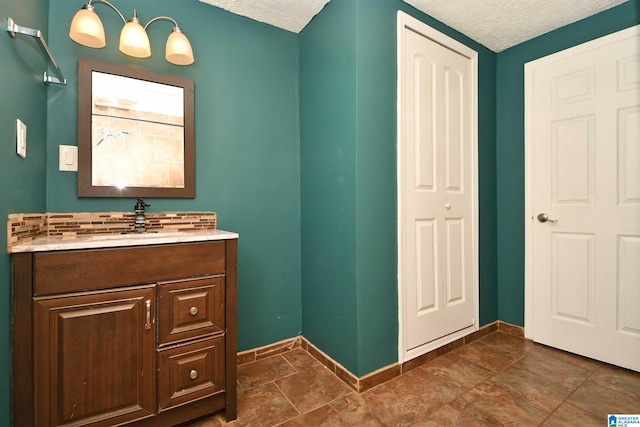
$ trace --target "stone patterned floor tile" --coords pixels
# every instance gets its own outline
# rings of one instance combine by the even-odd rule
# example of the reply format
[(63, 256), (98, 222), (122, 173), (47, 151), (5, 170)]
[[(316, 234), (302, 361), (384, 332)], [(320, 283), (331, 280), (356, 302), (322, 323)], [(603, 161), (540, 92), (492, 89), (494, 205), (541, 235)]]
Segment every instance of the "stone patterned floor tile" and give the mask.
[(591, 359), (575, 354), (539, 344), (535, 344), (531, 351), (546, 357), (552, 357), (563, 361), (586, 369), (592, 372), (598, 367), (602, 365), (602, 363), (595, 360)]
[(640, 413), (640, 401), (636, 398), (628, 394), (619, 392), (592, 382), (587, 381), (578, 388), (566, 401), (599, 419), (606, 420), (607, 414), (636, 414)]
[(468, 388), (458, 382), (449, 370), (437, 366), (432, 367), (430, 363), (422, 367), (410, 371), (384, 384), (389, 390), (395, 394), (408, 405), (413, 405), (413, 413), (423, 414), (440, 406), (451, 401), (461, 394), (465, 392)]
[(373, 388), (361, 394), (360, 397), (364, 400), (366, 409), (372, 416), (386, 426), (409, 426), (426, 417), (428, 413), (428, 408), (423, 407), (418, 396), (412, 396), (406, 393), (399, 393), (388, 386), (390, 382)]
[[(640, 402), (640, 373), (617, 367), (603, 364), (597, 368), (587, 381), (592, 381), (600, 385), (635, 397), (638, 402)], [(640, 412), (640, 403), (638, 406), (638, 412)]]
[(532, 341), (524, 339), (499, 331), (488, 335), (479, 340), (480, 342), (494, 346), (501, 350), (514, 355), (521, 358), (527, 352), (533, 349), (535, 345)]
[(237, 372), (238, 382), (242, 388), (244, 390), (279, 379), (285, 376), (295, 373), (297, 371), (280, 355), (276, 355), (267, 358), (258, 360), (238, 367)]
[(513, 366), (543, 377), (553, 382), (567, 387), (576, 388), (593, 372), (591, 369), (580, 366), (576, 364), (543, 354), (535, 351), (531, 351), (521, 359), (516, 362)]
[(559, 384), (535, 373), (521, 369), (515, 366), (510, 366), (491, 379), (490, 381), (522, 395), (535, 407), (546, 414), (550, 414), (554, 410), (567, 399), (574, 390), (573, 388)]
[(364, 398), (369, 396), (370, 390), (362, 394), (352, 393), (331, 403), (332, 407), (349, 426), (357, 426), (380, 427), (386, 426), (380, 420), (373, 415), (372, 407), (370, 407), (370, 403), (374, 400)]
[(271, 427), (297, 417), (299, 413), (273, 382), (270, 382), (238, 393), (238, 419), (230, 424), (238, 426), (257, 427)]
[(453, 353), (449, 353), (437, 358), (417, 369), (422, 369), (428, 372), (439, 372), (439, 375), (444, 376), (459, 384), (463, 389), (469, 389), (495, 374), (490, 370), (460, 357)]
[(320, 365), (320, 362), (303, 349), (295, 349), (295, 350), (282, 354), (282, 355), (295, 369), (299, 371)]
[(543, 426), (550, 427), (574, 427), (578, 426), (583, 427), (599, 427), (606, 426), (607, 422), (606, 418), (598, 417), (586, 412), (572, 404), (565, 402), (543, 423)]
[(411, 427), (457, 427), (461, 426), (468, 427), (485, 427), (494, 425), (496, 420), (481, 413), (469, 406), (464, 410), (459, 410), (448, 404), (442, 406), (428, 414), (425, 419), (419, 420), (412, 424)]
[(280, 425), (280, 427), (308, 427), (312, 426), (317, 427), (349, 427), (349, 425), (343, 421), (335, 410), (330, 405), (326, 405), (321, 407)]
[(317, 408), (346, 395), (353, 391), (332, 372), (320, 364), (319, 366), (307, 369), (276, 381), (277, 385), (300, 413), (305, 413)]
[(355, 392), (302, 348), (245, 364), (238, 368), (238, 419), (227, 424), (221, 412), (193, 423), (189, 427), (220, 427), (224, 426), (271, 427), (320, 426), (335, 427), (435, 427), (460, 426), (471, 427), (504, 426), (586, 427), (606, 425), (608, 413), (638, 413), (640, 409), (640, 374), (538, 344), (501, 332), (496, 332), (436, 358), (384, 383), (359, 394)]
[(499, 349), (497, 347), (484, 343), (481, 339), (470, 344), (456, 350), (455, 350), (453, 354), (465, 360), (469, 361), (494, 372), (500, 371), (516, 361), (520, 356), (514, 355)]
[(548, 415), (531, 404), (523, 395), (498, 384), (488, 381), (479, 385), (450, 403), (452, 407), (473, 418), (488, 421), (487, 425), (536, 426), (543, 422)]

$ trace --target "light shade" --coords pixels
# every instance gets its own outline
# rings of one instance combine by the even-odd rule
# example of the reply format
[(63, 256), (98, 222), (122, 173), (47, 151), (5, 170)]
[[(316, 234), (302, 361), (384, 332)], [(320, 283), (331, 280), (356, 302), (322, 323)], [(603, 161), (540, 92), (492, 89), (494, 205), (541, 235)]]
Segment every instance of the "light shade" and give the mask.
[(159, 16), (152, 19), (143, 27), (138, 19), (136, 9), (133, 10), (133, 15), (128, 22), (119, 10), (107, 0), (90, 0), (75, 14), (70, 27), (69, 34), (70, 38), (81, 45), (93, 48), (101, 48), (106, 46), (106, 42), (104, 28), (100, 19), (96, 13), (92, 2), (106, 5), (115, 11), (125, 24), (121, 31), (119, 43), (119, 50), (126, 55), (139, 58), (147, 58), (151, 56), (150, 42), (146, 30), (149, 25), (160, 20), (167, 20), (173, 22), (173, 29), (166, 42), (165, 58), (169, 62), (176, 65), (191, 65), (194, 61), (193, 50), (188, 39), (183, 33), (174, 19), (168, 16)]
[(138, 19), (134, 16), (123, 28), (121, 32), (119, 46), (120, 51), (130, 56), (141, 58), (146, 58), (151, 55), (151, 51), (149, 39), (147, 34), (143, 27), (140, 24)]
[(104, 28), (100, 19), (91, 5), (86, 5), (76, 13), (71, 23), (69, 35), (72, 40), (82, 45), (93, 48), (101, 48), (105, 47), (106, 43)]
[(195, 62), (191, 45), (188, 39), (180, 29), (179, 27), (174, 27), (167, 40), (165, 53), (165, 57), (168, 62), (178, 65), (189, 65)]

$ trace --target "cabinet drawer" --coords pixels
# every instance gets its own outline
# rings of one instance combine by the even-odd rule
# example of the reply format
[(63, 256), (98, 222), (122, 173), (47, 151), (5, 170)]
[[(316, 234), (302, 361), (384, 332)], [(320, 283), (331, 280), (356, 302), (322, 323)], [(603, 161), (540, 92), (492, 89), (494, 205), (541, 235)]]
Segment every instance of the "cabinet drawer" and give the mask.
[(158, 347), (184, 340), (217, 333), (223, 333), (225, 327), (224, 286), (224, 275), (178, 281), (172, 282), (163, 282), (159, 283)]
[(102, 249), (38, 252), (34, 254), (34, 294), (39, 295), (101, 289), (158, 281), (224, 273), (225, 269), (225, 240), (193, 243), (157, 245)]
[(158, 351), (158, 413), (184, 403), (213, 395), (224, 391), (225, 378), (224, 367), (224, 335), (192, 343), (169, 348)]

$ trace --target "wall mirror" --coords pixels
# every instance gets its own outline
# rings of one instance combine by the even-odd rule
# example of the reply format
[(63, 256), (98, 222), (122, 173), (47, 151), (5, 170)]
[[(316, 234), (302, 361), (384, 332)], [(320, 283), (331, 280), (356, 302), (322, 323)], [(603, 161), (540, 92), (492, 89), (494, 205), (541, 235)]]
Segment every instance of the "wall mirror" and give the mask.
[(194, 143), (194, 81), (184, 78), (80, 58), (78, 68), (78, 197), (150, 197), (195, 198)]

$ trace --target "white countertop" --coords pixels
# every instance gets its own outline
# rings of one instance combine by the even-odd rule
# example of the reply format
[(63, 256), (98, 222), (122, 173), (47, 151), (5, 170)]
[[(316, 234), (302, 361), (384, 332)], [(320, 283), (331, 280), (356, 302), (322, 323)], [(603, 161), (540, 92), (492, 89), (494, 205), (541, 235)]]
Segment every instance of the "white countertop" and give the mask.
[(9, 253), (38, 252), (80, 249), (117, 247), (161, 244), (195, 242), (217, 240), (236, 239), (240, 236), (236, 233), (217, 229), (215, 230), (206, 230), (182, 231), (178, 232), (166, 231), (139, 233), (92, 235), (88, 235), (69, 237), (43, 237), (31, 241), (12, 245)]

